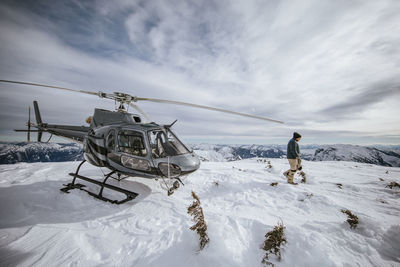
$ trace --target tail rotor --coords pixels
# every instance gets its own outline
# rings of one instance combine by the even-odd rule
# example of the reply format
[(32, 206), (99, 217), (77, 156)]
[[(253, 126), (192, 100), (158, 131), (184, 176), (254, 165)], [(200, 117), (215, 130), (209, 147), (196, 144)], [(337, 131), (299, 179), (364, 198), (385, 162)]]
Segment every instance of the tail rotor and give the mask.
[[(37, 124), (35, 126), (35, 124), (31, 122), (31, 107), (29, 106), (28, 110), (28, 114), (27, 129), (14, 129), (14, 131), (19, 132), (27, 132), (27, 141), (28, 143), (32, 140), (30, 140), (31, 132), (36, 132), (38, 133), (37, 137), (37, 141), (40, 142), (41, 142), (42, 136), (43, 131), (39, 128), (42, 124), (42, 121), (38, 106), (37, 101), (33, 101), (36, 119)], [(32, 126), (37, 128), (39, 129), (31, 129)]]
[(31, 115), (31, 108), (29, 105), (28, 114), (28, 120), (27, 124), (28, 128), (27, 135), (27, 141), (29, 144), (30, 140), (31, 124), (31, 119), (30, 121)]

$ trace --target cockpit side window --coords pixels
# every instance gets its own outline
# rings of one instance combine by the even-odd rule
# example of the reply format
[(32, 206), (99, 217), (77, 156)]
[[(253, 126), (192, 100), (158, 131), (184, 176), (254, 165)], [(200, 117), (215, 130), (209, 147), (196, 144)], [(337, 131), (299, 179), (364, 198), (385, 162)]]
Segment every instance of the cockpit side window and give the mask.
[(113, 130), (111, 130), (107, 136), (106, 143), (107, 144), (107, 148), (109, 151), (113, 151), (115, 148), (115, 131)]
[(143, 136), (140, 132), (130, 131), (120, 131), (118, 135), (118, 147), (119, 151), (127, 153), (138, 156), (145, 157), (147, 154), (147, 152), (143, 138)]
[(152, 156), (153, 158), (157, 158), (184, 154), (189, 152), (188, 150), (180, 141), (170, 130), (166, 129), (167, 130), (157, 130), (149, 131), (148, 134), (151, 148)]
[(162, 132), (160, 131), (151, 131), (148, 133), (151, 150), (152, 156), (154, 158), (160, 158), (164, 154), (164, 150), (161, 142), (161, 138), (160, 136)]

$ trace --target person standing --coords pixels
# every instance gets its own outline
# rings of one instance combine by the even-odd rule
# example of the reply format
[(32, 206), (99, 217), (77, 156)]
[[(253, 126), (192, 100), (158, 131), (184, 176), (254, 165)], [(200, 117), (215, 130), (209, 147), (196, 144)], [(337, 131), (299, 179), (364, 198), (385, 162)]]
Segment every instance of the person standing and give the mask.
[(288, 142), (287, 149), (287, 158), (289, 162), (290, 168), (290, 169), (285, 172), (284, 171), (285, 178), (286, 177), (289, 184), (298, 184), (293, 181), (295, 173), (299, 170), (300, 172), (302, 169), (300, 154), (300, 151), (298, 143), (302, 137), (299, 133), (295, 132), (293, 134), (293, 138)]

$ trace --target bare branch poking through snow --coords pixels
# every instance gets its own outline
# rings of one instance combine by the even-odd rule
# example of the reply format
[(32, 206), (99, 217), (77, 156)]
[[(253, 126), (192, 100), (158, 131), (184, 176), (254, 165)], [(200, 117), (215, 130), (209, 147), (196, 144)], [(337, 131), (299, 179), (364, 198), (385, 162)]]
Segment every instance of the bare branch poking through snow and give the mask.
[(341, 212), (347, 215), (348, 217), (347, 221), (350, 225), (350, 228), (355, 229), (357, 226), (359, 222), (359, 220), (357, 216), (355, 215), (349, 210), (342, 209)]
[(399, 183), (392, 181), (394, 182), (390, 182), (386, 187), (390, 187), (388, 188), (393, 189), (395, 187), (396, 187), (400, 188), (400, 184), (397, 184)]
[(190, 230), (195, 231), (196, 231), (199, 236), (200, 244), (200, 250), (202, 250), (209, 242), (210, 241), (206, 231), (207, 231), (207, 226), (204, 217), (203, 208), (199, 205), (201, 204), (199, 199), (197, 195), (192, 191), (192, 196), (195, 200), (188, 208), (188, 214), (192, 215), (194, 219), (192, 219), (195, 223), (191, 228), (190, 226)]
[(269, 261), (269, 254), (273, 254), (277, 256), (279, 261), (281, 260), (281, 256), (280, 247), (285, 244), (287, 243), (287, 241), (284, 232), (285, 227), (284, 227), (283, 223), (277, 223), (279, 224), (273, 228), (275, 229), (269, 232), (265, 235), (266, 239), (264, 242), (262, 249), (266, 251), (266, 253), (262, 261), (263, 264), (274, 266), (274, 264), (273, 263)]

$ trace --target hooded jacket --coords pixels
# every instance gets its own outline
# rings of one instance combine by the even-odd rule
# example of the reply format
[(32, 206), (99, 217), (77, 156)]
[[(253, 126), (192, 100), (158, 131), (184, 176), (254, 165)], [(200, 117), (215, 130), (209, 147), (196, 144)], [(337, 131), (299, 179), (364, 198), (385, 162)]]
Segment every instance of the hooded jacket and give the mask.
[(295, 159), (300, 157), (300, 151), (299, 146), (297, 142), (293, 137), (288, 143), (287, 148), (287, 158), (290, 159)]

